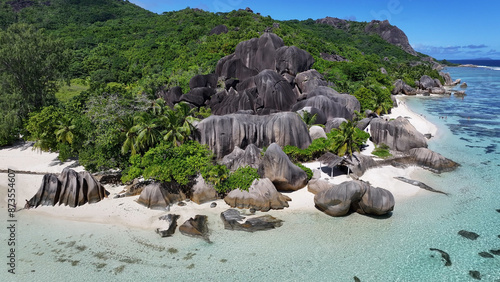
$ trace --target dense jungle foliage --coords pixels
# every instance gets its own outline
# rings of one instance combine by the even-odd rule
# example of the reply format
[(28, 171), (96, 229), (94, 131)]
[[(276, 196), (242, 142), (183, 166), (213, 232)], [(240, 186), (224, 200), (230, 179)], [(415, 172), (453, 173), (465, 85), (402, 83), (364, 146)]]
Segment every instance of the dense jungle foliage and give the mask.
[[(400, 48), (387, 43), (377, 35), (364, 33), (366, 23), (349, 21), (349, 29), (339, 29), (323, 24), (316, 24), (313, 19), (281, 21), (245, 11), (234, 11), (227, 13), (212, 13), (196, 9), (186, 9), (159, 15), (145, 10), (127, 1), (115, 0), (0, 0), (0, 14), (0, 146), (11, 144), (17, 139), (34, 140), (38, 149), (45, 151), (58, 151), (61, 160), (74, 157), (90, 171), (128, 168), (132, 156), (143, 156), (158, 145), (177, 147), (190, 140), (190, 121), (210, 115), (210, 111), (202, 108), (192, 112), (185, 109), (167, 109), (156, 102), (156, 93), (161, 88), (179, 86), (187, 93), (189, 80), (193, 75), (212, 73), (219, 59), (233, 52), (239, 42), (257, 37), (269, 28), (284, 40), (286, 45), (294, 45), (309, 52), (315, 59), (314, 66), (338, 91), (355, 95), (362, 103), (362, 110), (369, 109), (382, 113), (391, 108), (390, 91), (395, 80), (402, 79), (411, 85), (424, 74), (441, 79), (437, 72), (419, 58), (406, 53)], [(348, 61), (331, 62), (321, 58), (321, 53), (340, 55)], [(210, 35), (210, 30), (221, 23), (228, 27), (228, 33)], [(132, 159), (134, 165), (139, 166), (138, 159)], [(388, 74), (379, 72), (383, 66)]]

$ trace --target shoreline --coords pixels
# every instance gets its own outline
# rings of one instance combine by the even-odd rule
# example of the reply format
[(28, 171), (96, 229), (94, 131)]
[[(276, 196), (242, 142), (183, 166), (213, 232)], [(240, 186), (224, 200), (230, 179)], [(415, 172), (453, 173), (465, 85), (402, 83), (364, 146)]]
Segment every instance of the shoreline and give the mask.
[[(112, 198), (117, 194), (121, 192), (126, 185), (103, 185), (110, 193), (108, 197), (98, 203), (85, 205), (75, 208), (64, 206), (42, 206), (29, 210), (20, 210), (19, 216), (28, 216), (33, 215), (73, 221), (116, 225), (152, 231), (161, 226), (162, 222), (157, 218), (172, 212), (179, 215), (178, 225), (198, 214), (204, 214), (210, 217), (219, 217), (220, 213), (230, 208), (224, 201), (220, 199), (199, 205), (190, 201), (184, 206), (172, 205), (169, 210), (151, 210), (137, 203), (138, 196), (119, 198)], [(29, 200), (38, 191), (43, 175), (37, 173), (59, 173), (66, 167), (70, 166), (77, 171), (85, 170), (80, 166), (75, 167), (75, 161), (62, 163), (57, 160), (57, 153), (48, 153), (33, 151), (27, 146), (15, 147), (0, 149), (0, 169), (12, 169), (33, 172), (38, 174), (18, 174), (16, 181), (17, 203), (24, 203), (25, 199)], [(428, 193), (420, 188), (400, 181), (394, 178), (399, 176), (412, 179), (412, 175), (424, 169), (418, 167), (398, 168), (390, 166), (369, 169), (360, 179), (368, 182), (375, 187), (380, 187), (390, 191), (394, 196), (397, 205), (402, 204), (413, 197)], [(257, 212), (256, 216), (270, 214), (277, 217), (303, 212), (322, 213), (314, 206), (314, 194), (308, 191), (307, 186), (297, 191), (284, 193), (292, 199), (289, 203), (289, 207), (282, 210), (271, 210), (267, 213)], [(382, 116), (382, 118), (395, 118), (399, 116), (406, 117), (420, 133), (436, 135), (437, 127), (422, 116), (412, 111), (405, 104), (406, 97), (396, 96), (398, 107), (394, 108), (391, 114)], [(333, 178), (329, 176), (328, 171), (321, 171), (322, 178), (334, 184), (338, 184), (352, 179), (346, 175), (335, 175)], [(316, 169), (320, 166), (320, 162), (312, 162), (303, 164), (312, 169)], [(5, 173), (0, 173), (2, 179), (0, 186), (7, 186)], [(6, 189), (1, 189), (0, 198), (6, 199)], [(371, 155), (370, 145), (363, 153)], [(217, 202), (216, 208), (209, 208), (212, 202)], [(2, 205), (6, 205), (6, 201), (2, 201)]]

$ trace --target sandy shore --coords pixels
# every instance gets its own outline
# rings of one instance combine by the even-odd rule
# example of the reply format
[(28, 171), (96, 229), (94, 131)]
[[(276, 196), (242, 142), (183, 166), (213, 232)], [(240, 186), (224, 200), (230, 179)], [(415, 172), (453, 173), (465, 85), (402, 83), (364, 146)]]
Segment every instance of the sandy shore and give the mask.
[[(89, 204), (76, 208), (61, 206), (50, 207), (44, 206), (29, 210), (21, 210), (19, 216), (27, 216), (32, 213), (61, 219), (123, 225), (131, 227), (151, 230), (162, 225), (158, 217), (165, 214), (174, 213), (181, 216), (178, 222), (181, 223), (197, 214), (205, 214), (209, 216), (219, 216), (221, 212), (230, 207), (222, 200), (216, 200), (217, 208), (210, 208), (210, 203), (199, 205), (189, 201), (186, 206), (173, 205), (169, 210), (150, 210), (136, 202), (138, 196), (123, 198), (113, 198), (123, 190), (124, 186), (106, 185), (105, 187), (110, 193), (109, 197), (96, 204)], [(42, 153), (35, 151), (29, 146), (15, 146), (0, 150), (0, 170), (12, 169), (18, 171), (28, 171), (40, 173), (58, 173), (69, 166), (78, 171), (84, 170), (82, 166), (75, 166), (74, 162), (58, 162), (56, 153)], [(393, 178), (399, 176), (411, 178), (411, 173), (421, 168), (412, 167), (404, 169), (388, 166), (369, 170), (360, 178), (376, 187), (382, 187), (392, 192), (396, 201), (396, 205), (403, 204), (405, 200), (420, 193), (428, 193), (419, 188), (402, 182)], [(29, 199), (38, 191), (43, 175), (41, 174), (16, 174), (16, 198), (19, 206), (24, 206), (25, 199)], [(279, 211), (272, 211), (271, 214), (302, 212), (306, 211), (319, 212), (314, 206), (314, 195), (305, 188), (287, 194), (292, 200), (289, 204), (289, 208)], [(423, 117), (409, 110), (404, 103), (404, 99), (398, 98), (399, 104), (387, 118), (394, 118), (400, 116), (406, 117), (420, 132), (435, 135), (437, 131), (436, 126), (429, 122)], [(323, 168), (321, 177), (336, 184), (351, 180), (347, 175), (334, 172), (334, 178), (327, 169)], [(6, 173), (0, 173), (0, 190), (1, 206), (6, 208), (7, 190), (7, 177)], [(312, 169), (320, 168), (320, 162), (305, 163), (304, 165)], [(369, 144), (369, 147), (362, 153), (370, 154), (373, 149), (373, 144)]]

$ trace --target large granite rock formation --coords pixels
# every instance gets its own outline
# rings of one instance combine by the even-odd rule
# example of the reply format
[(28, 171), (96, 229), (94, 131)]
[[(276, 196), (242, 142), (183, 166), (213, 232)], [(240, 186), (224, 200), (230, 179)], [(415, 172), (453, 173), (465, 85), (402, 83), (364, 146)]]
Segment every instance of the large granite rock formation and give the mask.
[(26, 203), (31, 207), (37, 207), (40, 205), (48, 205), (53, 206), (57, 204), (61, 205), (62, 204), (72, 207), (82, 206), (87, 203), (96, 203), (105, 198), (109, 194), (99, 182), (87, 171), (77, 173), (77, 172), (66, 167), (59, 176), (52, 174), (48, 174), (44, 175), (41, 186), (35, 195)]
[(295, 103), (297, 99), (297, 95), (293, 91), (289, 83), (281, 76), (273, 70), (264, 70), (254, 77), (254, 81), (257, 88), (258, 95), (256, 109), (262, 108), (265, 110), (276, 111), (289, 111)]
[(394, 82), (394, 87), (392, 91), (393, 96), (394, 95), (399, 94), (412, 95), (416, 95), (416, 90), (404, 82), (403, 80), (399, 79)]
[(222, 212), (220, 216), (224, 224), (225, 229), (232, 230), (236, 230), (250, 232), (261, 231), (266, 230), (273, 229), (282, 225), (282, 221), (269, 215), (251, 218), (242, 223), (238, 222), (245, 219), (245, 217), (241, 216), (240, 212), (234, 209), (229, 209), (223, 212)]
[(256, 91), (248, 90), (237, 91), (230, 87), (229, 91), (225, 90), (216, 94), (217, 95), (212, 96), (208, 104), (212, 111), (212, 114), (217, 115), (224, 115), (238, 112), (239, 111), (252, 111), (252, 113), (255, 113), (255, 109)]
[(292, 107), (292, 111), (297, 111), (305, 107), (311, 107), (316, 108), (322, 111), (328, 120), (336, 118), (352, 119), (355, 115), (355, 111), (360, 111), (360, 103), (354, 96), (347, 94), (340, 94), (331, 88), (324, 86), (318, 86), (308, 93), (307, 99), (298, 102)]
[(301, 72), (309, 70), (313, 64), (314, 60), (312, 56), (307, 52), (294, 46), (283, 46), (276, 50), (277, 54), (276, 61), (276, 69), (280, 75), (281, 74), (286, 73), (294, 76)]
[(332, 129), (338, 129), (342, 123), (346, 122), (348, 121), (344, 118), (333, 118), (329, 120), (328, 120), (325, 126), (325, 132), (327, 133), (331, 132)]
[(196, 178), (196, 182), (191, 189), (191, 200), (196, 203), (200, 204), (218, 199), (218, 194), (214, 187), (211, 184), (207, 183), (201, 175), (200, 175)]
[(440, 154), (426, 148), (415, 148), (410, 150), (409, 151), (409, 155), (414, 159), (417, 164), (438, 173), (452, 171), (457, 168), (459, 164), (451, 160), (446, 158)]
[(267, 149), (258, 170), (259, 174), (262, 178), (266, 178), (270, 179), (279, 191), (295, 191), (302, 188), (307, 184), (308, 178), (304, 170), (303, 170), (291, 162), (288, 156), (286, 155), (278, 144), (272, 143)]
[(168, 89), (166, 89), (163, 87), (156, 93), (157, 97), (164, 99), (167, 105), (171, 108), (173, 108), (175, 104), (179, 102), (183, 93), (182, 92), (182, 88), (178, 86), (176, 86)]
[(196, 215), (195, 218), (190, 218), (179, 227), (179, 231), (184, 235), (197, 238), (200, 238), (210, 243), (209, 234), (208, 221), (208, 217), (205, 215)]
[(147, 207), (151, 209), (165, 209), (172, 204), (185, 200), (187, 197), (186, 195), (178, 185), (171, 183), (166, 184), (157, 182), (154, 182), (144, 187), (137, 201), (138, 203)]
[(315, 203), (317, 208), (329, 215), (334, 216), (344, 216), (350, 211), (356, 211), (362, 214), (383, 215), (388, 213), (393, 210), (395, 202), (392, 193), (382, 188), (374, 188), (367, 183), (362, 181), (347, 181), (317, 193), (314, 198)]
[(326, 117), (322, 111), (316, 108), (312, 107), (305, 107), (296, 112), (302, 117), (304, 117), (306, 111), (311, 116), (315, 116), (314, 119), (314, 124), (318, 124), (322, 125), (326, 123), (327, 122)]
[(222, 158), (233, 151), (235, 147), (246, 148), (249, 144), (253, 144), (260, 148), (269, 145), (274, 142), (281, 146), (292, 145), (301, 148), (307, 148), (311, 142), (307, 127), (296, 113), (285, 112), (263, 116), (258, 116), (243, 114), (234, 114), (222, 116), (211, 116), (203, 120), (196, 126), (199, 132), (197, 139), (201, 144), (208, 145), (210, 149), (214, 152), (218, 159)]
[(398, 117), (396, 120), (386, 121), (383, 119), (373, 119), (370, 124), (370, 129), (371, 137), (374, 143), (379, 144), (383, 143), (389, 146), (391, 149), (401, 151), (407, 151), (414, 148), (418, 148), (427, 147), (427, 141), (423, 134), (422, 134), (415, 129), (408, 120), (402, 117)]
[(372, 157), (356, 152), (354, 152), (352, 157), (346, 160), (347, 162), (347, 166), (354, 175), (358, 177), (361, 177), (368, 169), (373, 168), (377, 166), (377, 164), (373, 159)]
[(262, 158), (261, 154), (261, 150), (253, 144), (249, 144), (245, 150), (243, 150), (237, 146), (235, 148), (229, 155), (224, 156), (221, 162), (225, 166), (232, 171), (236, 171), (238, 168), (243, 167), (249, 166), (253, 168), (258, 169)]
[(196, 88), (205, 87), (216, 88), (217, 86), (217, 76), (214, 74), (209, 74), (205, 75), (196, 75), (191, 78), (189, 84), (190, 89), (192, 90)]
[(365, 26), (365, 32), (370, 33), (374, 33), (380, 35), (382, 39), (383, 39), (389, 43), (402, 48), (406, 52), (414, 56), (418, 56), (417, 52), (412, 48), (405, 33), (397, 27), (390, 24), (388, 20), (381, 21), (377, 20), (373, 20)]
[(218, 25), (211, 30), (209, 34), (212, 35), (218, 35), (227, 33), (229, 31), (226, 25)]
[(239, 208), (253, 208), (257, 210), (265, 212), (271, 209), (281, 209), (288, 207), (288, 203), (291, 199), (278, 192), (272, 182), (268, 178), (262, 179), (255, 179), (248, 191), (243, 191), (239, 189), (236, 189), (230, 192), (224, 199), (224, 200), (229, 206)]
[(319, 86), (327, 86), (327, 83), (319, 72), (314, 69), (311, 69), (297, 74), (295, 78), (295, 82), (298, 87), (302, 93), (307, 93), (311, 91), (315, 88)]
[(350, 25), (346, 20), (327, 16), (326, 18), (318, 19), (317, 18), (316, 23), (322, 24), (326, 24), (335, 27), (333, 28), (344, 29), (348, 29)]

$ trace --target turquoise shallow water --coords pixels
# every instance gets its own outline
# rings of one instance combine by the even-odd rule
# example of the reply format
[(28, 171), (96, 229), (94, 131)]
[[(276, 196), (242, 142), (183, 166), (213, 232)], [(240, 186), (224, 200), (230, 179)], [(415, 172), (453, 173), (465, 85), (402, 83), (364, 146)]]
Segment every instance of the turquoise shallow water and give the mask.
[[(401, 203), (397, 203), (392, 218), (378, 219), (355, 214), (341, 218), (333, 218), (318, 212), (301, 212), (286, 214), (274, 210), (271, 214), (284, 220), (283, 226), (275, 230), (253, 233), (224, 230), (219, 217), (209, 217), (212, 244), (176, 233), (173, 238), (161, 238), (151, 230), (132, 229), (118, 226), (57, 220), (35, 215), (32, 211), (19, 214), (18, 243), (18, 272), (14, 277), (1, 268), (0, 281), (20, 281), (25, 279), (41, 281), (62, 281), (71, 279), (76, 281), (113, 280), (132, 281), (140, 279), (144, 281), (281, 281), (353, 281), (354, 275), (362, 281), (475, 281), (468, 275), (471, 270), (480, 271), (483, 281), (500, 281), (500, 257), (484, 258), (477, 253), (500, 248), (500, 205), (500, 154), (498, 132), (500, 101), (500, 70), (450, 68), (452, 77), (461, 78), (468, 83), (467, 96), (464, 100), (453, 98), (411, 98), (407, 102), (411, 109), (422, 113), (440, 127), (438, 136), (430, 140), (429, 147), (460, 163), (461, 167), (454, 172), (437, 175), (423, 171), (415, 177), (435, 188), (448, 192), (450, 196), (427, 192)], [(456, 233), (462, 229), (478, 233), (480, 237), (474, 241), (464, 239)], [(453, 265), (446, 267), (439, 253), (428, 248), (436, 248), (448, 252)], [(5, 252), (6, 241), (2, 231), (2, 257)]]

